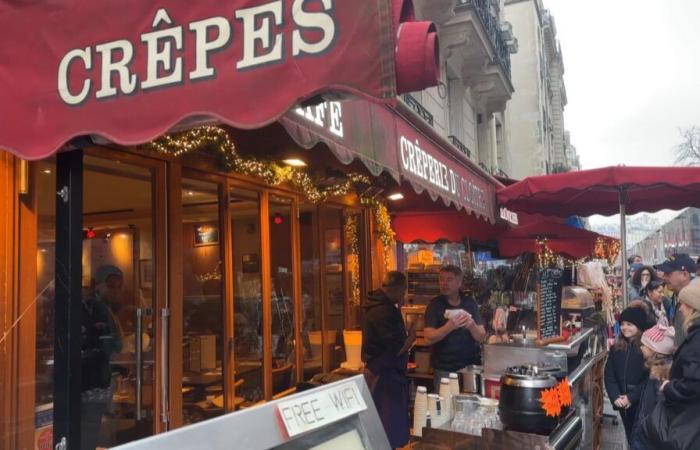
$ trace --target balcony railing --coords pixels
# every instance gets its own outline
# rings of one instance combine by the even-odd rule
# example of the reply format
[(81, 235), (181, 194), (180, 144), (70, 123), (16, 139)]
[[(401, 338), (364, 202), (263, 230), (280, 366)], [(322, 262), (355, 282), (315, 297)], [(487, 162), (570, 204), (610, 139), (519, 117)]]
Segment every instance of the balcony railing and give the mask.
[(468, 157), (471, 158), (471, 153), (468, 147), (464, 144), (456, 137), (454, 135), (450, 135), (449, 137), (448, 135), (448, 140), (457, 148), (464, 154)]
[(434, 120), (433, 116), (419, 101), (409, 94), (405, 94), (402, 96), (405, 103), (415, 112), (430, 125), (433, 126)]
[(479, 18), (495, 50), (497, 61), (507, 76), (510, 81), (511, 78), (511, 71), (510, 52), (509, 47), (503, 37), (500, 22), (497, 17), (494, 17), (489, 10), (489, 0), (457, 0), (456, 11), (464, 10), (470, 8), (474, 10)]

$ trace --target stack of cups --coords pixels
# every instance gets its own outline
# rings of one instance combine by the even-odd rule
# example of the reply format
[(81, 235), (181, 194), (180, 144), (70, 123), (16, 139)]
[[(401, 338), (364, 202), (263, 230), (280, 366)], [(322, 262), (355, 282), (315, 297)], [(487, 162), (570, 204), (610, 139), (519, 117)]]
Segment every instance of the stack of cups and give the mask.
[(449, 382), (451, 390), (452, 395), (455, 396), (460, 395), (459, 377), (457, 373), (449, 373)]
[(452, 405), (452, 393), (450, 385), (450, 382), (448, 378), (442, 378), (441, 380), (439, 392), (440, 397), (442, 397), (444, 401), (444, 414), (447, 420), (451, 419), (453, 414)]
[(416, 393), (414, 405), (413, 418), (413, 435), (422, 437), (422, 430), (426, 423), (426, 415), (428, 408), (428, 396), (426, 387), (422, 386), (419, 386)]

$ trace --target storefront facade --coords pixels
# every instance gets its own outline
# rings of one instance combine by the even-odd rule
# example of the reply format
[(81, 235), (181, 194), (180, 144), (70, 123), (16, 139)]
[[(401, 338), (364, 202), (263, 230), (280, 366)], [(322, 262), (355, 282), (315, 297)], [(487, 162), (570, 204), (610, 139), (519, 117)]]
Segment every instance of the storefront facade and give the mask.
[[(99, 445), (109, 446), (211, 417), (293, 392), (297, 382), (338, 367), (344, 360), (342, 331), (359, 325), (359, 301), (371, 282), (370, 213), (353, 195), (313, 204), (301, 192), (285, 187), (273, 187), (251, 177), (222, 173), (200, 155), (194, 163), (137, 152), (94, 147), (83, 150), (83, 204), (82, 285), (84, 304), (97, 297), (109, 307), (111, 333), (118, 337), (108, 359), (113, 393), (108, 412), (104, 410)], [(15, 415), (16, 441), (7, 448), (33, 447), (34, 438), (41, 439), (42, 427), (33, 425), (40, 415), (50, 415), (53, 391), (55, 277), (53, 263), (56, 252), (55, 188), (56, 162), (52, 159), (29, 164), (28, 193), (1, 196), (5, 199), (17, 199), (17, 216), (3, 244), (25, 243), (5, 253), (20, 274), (18, 298), (23, 312), (6, 343), (17, 351), (4, 355), (3, 367), (17, 370), (16, 383), (3, 383), (9, 398), (16, 398)], [(98, 360), (82, 374), (103, 369)], [(15, 306), (10, 302), (2, 302), (6, 310)]]

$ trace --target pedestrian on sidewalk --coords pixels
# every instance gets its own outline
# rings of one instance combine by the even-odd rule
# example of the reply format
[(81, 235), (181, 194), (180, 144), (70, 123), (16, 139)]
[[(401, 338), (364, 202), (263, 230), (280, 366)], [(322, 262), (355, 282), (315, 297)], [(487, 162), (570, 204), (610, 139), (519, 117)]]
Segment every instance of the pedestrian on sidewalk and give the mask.
[(641, 334), (652, 326), (647, 321), (647, 317), (643, 308), (636, 306), (625, 308), (620, 317), (620, 327), (621, 331), (608, 357), (605, 368), (605, 386), (614, 410), (620, 412), (628, 442), (629, 443), (640, 394), (649, 373), (644, 364), (644, 358), (641, 352)]
[(660, 390), (666, 400), (658, 403), (651, 415), (643, 425), (643, 432), (652, 449), (696, 450), (700, 449), (700, 284), (692, 284), (680, 290), (679, 297), (680, 310), (683, 314), (686, 337), (674, 355), (669, 378), (661, 384)]
[(404, 303), (407, 289), (407, 280), (403, 272), (391, 271), (385, 275), (381, 289), (369, 293), (363, 318), (362, 360), (366, 363), (365, 377), (380, 418), (392, 448), (401, 448), (409, 443), (409, 393), (407, 373), (408, 353), (416, 338), (416, 331), (414, 326), (407, 332), (400, 310)]
[(674, 297), (672, 317), (668, 317), (675, 329), (675, 343), (677, 347), (684, 341), (685, 337), (684, 319), (682, 313), (679, 309), (679, 303), (678, 296), (680, 291), (688, 285), (700, 282), (700, 278), (694, 278), (697, 271), (697, 264), (686, 254), (673, 254), (665, 262), (657, 266), (656, 269), (664, 273), (664, 278), (668, 286), (674, 293)]
[(673, 327), (658, 324), (641, 334), (641, 351), (645, 360), (645, 365), (649, 372), (649, 378), (642, 389), (632, 430), (632, 436), (630, 444), (630, 450), (645, 450), (653, 448), (642, 431), (644, 422), (651, 414), (658, 402), (663, 399), (663, 395), (660, 391), (660, 386), (664, 381), (668, 380), (673, 359), (675, 331)]

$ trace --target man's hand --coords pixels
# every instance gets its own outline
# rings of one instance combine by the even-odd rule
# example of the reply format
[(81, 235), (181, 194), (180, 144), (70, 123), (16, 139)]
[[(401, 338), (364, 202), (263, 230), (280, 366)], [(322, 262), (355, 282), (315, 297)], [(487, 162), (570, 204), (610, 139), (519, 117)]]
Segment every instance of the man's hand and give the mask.
[(448, 323), (453, 330), (462, 327), (466, 327), (469, 321), (474, 322), (470, 315), (464, 314), (460, 314), (455, 316), (448, 320)]

